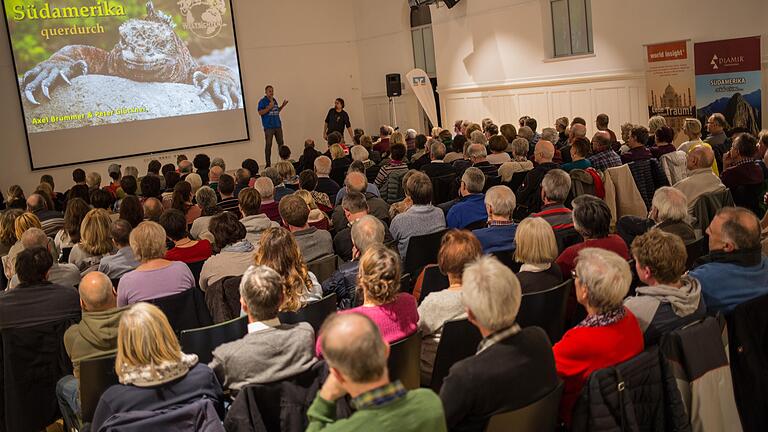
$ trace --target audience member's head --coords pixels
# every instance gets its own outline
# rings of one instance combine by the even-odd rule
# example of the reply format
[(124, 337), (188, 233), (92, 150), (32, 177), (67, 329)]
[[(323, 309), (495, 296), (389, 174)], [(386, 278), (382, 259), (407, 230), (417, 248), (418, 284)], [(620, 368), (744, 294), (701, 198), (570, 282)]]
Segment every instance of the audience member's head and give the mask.
[(385, 235), (385, 228), (383, 223), (375, 217), (371, 215), (366, 215), (357, 220), (351, 229), (351, 238), (353, 246), (353, 255), (356, 258), (363, 254), (374, 245), (383, 244)]
[(190, 184), (191, 188), (191, 192), (193, 196), (199, 188), (203, 186), (203, 181), (201, 176), (197, 173), (192, 173), (185, 176), (185, 181)]
[(554, 169), (547, 172), (542, 180), (541, 187), (542, 198), (545, 203), (550, 203), (563, 204), (569, 196), (572, 182), (569, 174), (561, 169)]
[(577, 124), (573, 124), (570, 129), (569, 138), (569, 142), (573, 142), (577, 138), (581, 138), (586, 137), (587, 130), (585, 125)]
[(471, 167), (466, 169), (461, 178), (460, 191), (460, 195), (465, 196), (471, 194), (475, 194), (482, 193), (485, 183), (485, 176), (479, 168)]
[(49, 250), (43, 247), (35, 247), (24, 249), (17, 254), (15, 261), (15, 272), (21, 284), (33, 284), (42, 282), (46, 280), (49, 271), (53, 265), (53, 258)]
[(196, 155), (193, 159), (193, 166), (197, 172), (204, 171), (209, 171), (211, 164), (211, 160), (209, 156), (201, 153)]
[(238, 197), (239, 208), (242, 215), (242, 217), (254, 216), (259, 214), (261, 205), (261, 196), (257, 190), (250, 188), (245, 188), (239, 192)]
[(552, 226), (545, 220), (539, 217), (528, 217), (521, 221), (515, 233), (515, 260), (521, 263), (536, 265), (544, 265), (553, 263), (558, 256), (558, 247)]
[(90, 196), (91, 192), (87, 185), (81, 184), (76, 184), (68, 191), (66, 197), (68, 201), (75, 198), (79, 198), (90, 204)]
[(299, 175), (299, 188), (305, 190), (312, 192), (317, 187), (318, 181), (318, 176), (314, 171), (310, 170), (303, 170)]
[(514, 326), (522, 296), (520, 283), (512, 271), (492, 256), (482, 256), (466, 267), (463, 272), (462, 285), (462, 301), (467, 310), (469, 321), (479, 328), (483, 336)]
[(276, 318), (278, 314), (282, 301), (284, 280), (279, 273), (267, 266), (261, 265), (255, 265), (248, 268), (243, 275), (241, 281), (239, 288), (240, 296), (240, 302), (243, 310), (248, 316), (250, 322), (267, 321)]
[(687, 252), (685, 245), (681, 238), (677, 235), (665, 232), (659, 229), (651, 229), (646, 233), (634, 238), (631, 247), (631, 253), (635, 261), (636, 270), (639, 278), (642, 282), (652, 286), (661, 284), (666, 285), (673, 285), (679, 283), (680, 279), (686, 270)]
[(693, 118), (686, 118), (684, 121), (682, 130), (691, 141), (698, 138), (701, 136), (702, 128), (701, 122), (697, 119)]
[(154, 198), (148, 198), (144, 201), (143, 206), (143, 211), (145, 220), (149, 220), (151, 221), (158, 222), (161, 214), (164, 210), (162, 203), (159, 199), (152, 197)]
[(135, 258), (140, 262), (145, 263), (154, 260), (163, 258), (167, 252), (165, 239), (166, 237), (166, 232), (160, 224), (150, 221), (146, 221), (141, 223), (130, 232), (129, 239), (129, 243)]
[(90, 190), (96, 189), (101, 187), (101, 175), (95, 172), (92, 172), (87, 174), (86, 179), (85, 181)]
[(259, 165), (257, 161), (249, 158), (244, 160), (241, 164), (241, 167), (248, 170), (252, 178), (253, 177), (257, 177), (259, 174)]
[(159, 223), (164, 230), (167, 237), (171, 240), (175, 242), (188, 237), (186, 218), (183, 212), (176, 209), (168, 209), (162, 213), (159, 219)]
[(727, 253), (731, 253), (738, 250), (752, 251), (760, 249), (760, 224), (758, 219), (750, 210), (740, 207), (724, 207), (719, 210), (707, 229), (706, 232), (709, 237), (709, 251), (721, 251)]
[(383, 245), (372, 245), (360, 258), (358, 277), (358, 285), (364, 294), (364, 304), (373, 305), (382, 305), (394, 302), (400, 291), (401, 267), (400, 259), (396, 252)]
[(331, 146), (330, 145), (329, 151), (332, 160), (341, 159), (345, 157), (345, 153), (343, 148), (342, 148), (340, 144), (335, 144)]
[(85, 171), (79, 168), (77, 168), (73, 170), (72, 175), (73, 182), (77, 184), (82, 184), (86, 182), (86, 175)]
[(274, 197), (274, 192), (275, 186), (272, 180), (268, 177), (264, 176), (265, 177), (260, 177), (255, 180), (253, 188), (258, 191), (263, 202), (269, 202), (273, 201)]
[(32, 193), (27, 199), (27, 211), (33, 213), (37, 213), (43, 211), (48, 210), (48, 206), (47, 206), (45, 198), (41, 195), (36, 193)]
[(487, 155), (487, 151), (485, 145), (481, 144), (471, 144), (468, 149), (467, 154), (472, 162), (474, 164), (482, 162), (486, 160)]
[(666, 119), (662, 116), (657, 115), (650, 117), (648, 125), (649, 133), (655, 133), (659, 128), (667, 126)]
[(126, 166), (123, 173), (124, 176), (131, 176), (135, 178), (133, 179), (138, 179), (139, 175), (139, 171), (137, 167), (133, 166)]
[(703, 145), (695, 145), (689, 151), (686, 161), (686, 166), (689, 171), (700, 169), (710, 169), (715, 160), (715, 156), (711, 147)]
[(725, 117), (722, 113), (714, 113), (708, 118), (707, 123), (707, 129), (710, 134), (716, 134), (723, 133), (725, 129), (727, 129), (729, 125)]
[(209, 172), (209, 182), (213, 183), (214, 182), (218, 182), (222, 173), (224, 172), (222, 168), (219, 166), (212, 166)]
[(113, 163), (108, 166), (107, 172), (109, 177), (114, 181), (119, 181), (122, 175), (121, 171), (121, 167), (119, 164), (115, 164)]
[(180, 174), (185, 175), (192, 173), (193, 167), (193, 165), (191, 161), (187, 160), (183, 160), (178, 163), (179, 170), (178, 170)]
[(279, 203), (279, 212), (285, 226), (287, 226), (292, 229), (303, 229), (307, 227), (310, 210), (304, 201), (300, 197), (289, 195), (282, 198)]
[(98, 271), (93, 271), (85, 275), (81, 280), (79, 286), (79, 291), (81, 308), (85, 312), (101, 312), (116, 308), (116, 296), (113, 289), (113, 284), (107, 275)]
[(185, 213), (191, 205), (192, 197), (192, 188), (190, 184), (186, 181), (180, 181), (175, 185), (174, 190), (172, 196), (172, 202), (171, 207), (179, 210)]
[(175, 172), (177, 167), (173, 164), (169, 163), (168, 164), (162, 165), (160, 172), (163, 176), (170, 172)]
[(335, 131), (328, 134), (327, 139), (328, 146), (331, 147), (336, 144), (341, 143), (343, 140), (343, 135), (340, 133)]
[(623, 301), (629, 290), (632, 277), (627, 261), (614, 252), (598, 248), (585, 248), (578, 252), (574, 274), (576, 298), (578, 302), (586, 308), (589, 315), (595, 315), (610, 312), (623, 307)]
[(110, 230), (110, 234), (114, 243), (117, 248), (130, 247), (130, 234), (133, 228), (133, 227), (129, 221), (122, 219), (118, 219), (112, 223)]
[(559, 136), (557, 130), (553, 128), (544, 128), (541, 133), (541, 139), (552, 142), (554, 143), (558, 141)]
[(136, 196), (128, 195), (121, 201), (119, 215), (120, 219), (128, 221), (132, 227), (135, 227), (144, 220), (143, 207), (139, 200)]
[(609, 117), (607, 114), (601, 113), (596, 118), (596, 126), (599, 130), (603, 130), (608, 128), (609, 122)]
[(302, 297), (308, 292), (312, 285), (308, 270), (298, 246), (292, 234), (284, 228), (268, 228), (262, 233), (255, 257), (255, 264), (268, 266), (282, 275), (285, 281), (283, 296), (283, 302), (280, 308), (281, 311), (295, 311), (303, 306)]
[(314, 165), (314, 169), (318, 177), (328, 177), (331, 171), (331, 167), (332, 163), (330, 159), (326, 156), (320, 156), (315, 159)]
[(477, 144), (483, 146), (487, 145), (487, 139), (485, 135), (480, 131), (473, 131), (471, 135), (469, 137), (469, 142), (472, 144)]
[(159, 160), (153, 159), (148, 163), (147, 172), (149, 174), (159, 175), (162, 165)]
[[(0, 244), (9, 247), (16, 243), (17, 239), (15, 232), (15, 221), (24, 211), (20, 209), (11, 209), (0, 212)], [(78, 225), (78, 238), (79, 236), (79, 223)]]
[(571, 127), (575, 126), (576, 125), (581, 125), (586, 127), (587, 124), (585, 119), (581, 117), (574, 117), (571, 122)]
[(586, 158), (590, 154), (591, 144), (589, 140), (585, 138), (581, 137), (573, 140), (572, 144), (570, 149), (573, 160), (577, 160)]
[(242, 241), (246, 236), (246, 228), (238, 219), (235, 215), (230, 212), (222, 212), (211, 218), (209, 226), (210, 233), (214, 236), (216, 249), (220, 251), (228, 246)]
[(320, 330), (320, 340), (323, 355), (327, 362), (333, 376), (345, 390), (360, 385), (374, 383), (387, 378), (387, 361), (389, 354), (389, 346), (384, 340), (377, 325), (368, 317), (359, 313), (333, 314), (324, 323)]
[(142, 178), (140, 182), (141, 196), (147, 198), (155, 197), (159, 197), (162, 191), (160, 178), (155, 175), (147, 175)]
[(539, 140), (535, 145), (534, 154), (535, 161), (540, 164), (543, 163), (550, 163), (554, 157), (555, 150), (554, 146), (551, 142), (543, 140)]
[(43, 229), (39, 218), (32, 213), (28, 212), (24, 212), (17, 217), (14, 221), (14, 231), (17, 239), (21, 239), (24, 232), (31, 228), (36, 228)]
[(609, 207), (603, 200), (591, 195), (581, 195), (573, 200), (573, 215), (574, 229), (585, 239), (595, 239), (607, 237), (609, 233), (611, 214)]
[(25, 249), (29, 249), (35, 247), (41, 247), (45, 248), (50, 251), (51, 243), (52, 242), (42, 229), (36, 228), (30, 228), (24, 232), (20, 240), (22, 245)]
[(426, 145), (428, 141), (427, 136), (423, 134), (418, 134), (415, 138), (415, 147), (417, 150), (421, 150), (426, 148)]
[(672, 144), (674, 140), (675, 134), (674, 130), (667, 126), (662, 126), (655, 130), (654, 134), (655, 138), (655, 142), (656, 146), (668, 144)]
[(181, 177), (179, 173), (175, 171), (171, 171), (164, 174), (166, 186), (166, 190), (172, 191), (177, 184), (181, 181)]
[(597, 153), (613, 149), (612, 148), (611, 137), (609, 133), (605, 131), (599, 131), (594, 134), (591, 142), (593, 153)]
[(514, 125), (510, 124), (503, 124), (500, 128), (500, 132), (502, 136), (506, 139), (509, 144), (517, 137), (517, 130)]
[(124, 175), (120, 180), (120, 187), (126, 195), (135, 195), (138, 189), (138, 185), (137, 182), (136, 177), (129, 175)]
[(446, 146), (442, 142), (436, 141), (430, 145), (429, 151), (431, 160), (443, 160), (446, 154)]
[(564, 133), (568, 127), (569, 125), (569, 119), (566, 117), (561, 117), (557, 119), (556, 120), (554, 126), (558, 133)]
[(645, 126), (639, 125), (632, 128), (630, 132), (630, 139), (627, 145), (631, 148), (645, 146), (648, 140), (649, 134), (648, 130)]
[[(112, 222), (109, 212), (103, 209), (92, 209), (85, 216), (81, 224), (80, 233), (81, 237), (79, 246), (82, 251), (93, 256), (101, 256), (109, 253), (114, 249), (110, 235), (110, 227)], [(164, 237), (163, 233), (160, 238)]]
[(211, 170), (213, 170), (213, 167), (217, 167), (221, 169), (221, 173), (222, 172), (226, 171), (226, 164), (222, 157), (215, 157), (211, 160), (210, 167), (211, 165)]
[(405, 157), (407, 152), (407, 148), (404, 144), (397, 143), (390, 145), (390, 158), (394, 161), (402, 161)]
[[(166, 316), (158, 307), (148, 303), (141, 302), (134, 304), (127, 310), (122, 313), (118, 329), (115, 371), (121, 383), (126, 385), (133, 384), (137, 381), (143, 382), (162, 379), (156, 366), (166, 364), (181, 364), (182, 354), (176, 334), (170, 325)], [(147, 370), (150, 376), (133, 373), (137, 370)]]
[(453, 152), (458, 153), (463, 153), (464, 146), (467, 142), (467, 137), (464, 135), (459, 135), (454, 138), (453, 143), (451, 147)]
[(653, 196), (650, 214), (651, 219), (658, 223), (666, 221), (675, 222), (682, 222), (687, 218), (688, 212), (688, 205), (686, 195), (678, 189), (668, 186), (657, 189)]
[(367, 177), (363, 174), (359, 172), (350, 172), (345, 179), (345, 185), (349, 192), (357, 192), (365, 195), (368, 186)]
[(448, 277), (451, 285), (460, 285), (462, 282), (462, 275), (466, 266), (478, 258), (483, 255), (482, 246), (479, 241), (470, 231), (464, 230), (450, 230), (442, 238), (438, 256), (438, 266), (441, 272)]
[(758, 149), (758, 143), (757, 138), (753, 135), (749, 133), (744, 133), (735, 138), (732, 147), (737, 154), (740, 159), (753, 159)]
[(217, 205), (217, 197), (215, 192), (210, 186), (203, 186), (196, 192), (195, 197), (197, 204), (202, 209), (201, 216), (211, 216), (220, 212), (221, 210)]
[(516, 138), (511, 142), (512, 150), (513, 155), (516, 160), (520, 160), (525, 159), (528, 154), (530, 148), (530, 144), (528, 140), (522, 137), (520, 138)]
[(525, 121), (525, 126), (530, 128), (533, 132), (536, 132), (537, 128), (537, 123), (536, 119), (532, 118), (533, 117), (528, 117)]
[(426, 174), (420, 172), (416, 172), (409, 176), (409, 177), (405, 183), (405, 192), (408, 197), (410, 197), (414, 205), (427, 205), (431, 204), (433, 192), (431, 180), (429, 178)]
[(351, 147), (350, 153), (353, 161), (361, 161), (363, 162), (369, 159), (369, 153), (367, 149), (361, 145)]
[(502, 220), (511, 221), (516, 205), (516, 197), (514, 193), (509, 187), (501, 185), (491, 187), (485, 194), (484, 201), (489, 220)]

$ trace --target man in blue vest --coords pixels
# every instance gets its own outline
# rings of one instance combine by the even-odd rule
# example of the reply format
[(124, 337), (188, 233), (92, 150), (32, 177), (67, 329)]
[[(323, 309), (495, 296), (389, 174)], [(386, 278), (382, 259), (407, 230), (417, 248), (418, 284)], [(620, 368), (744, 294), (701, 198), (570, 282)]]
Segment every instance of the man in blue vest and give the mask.
[(258, 112), (261, 117), (265, 135), (265, 151), (266, 167), (271, 166), (271, 156), (273, 137), (277, 139), (278, 148), (284, 145), (282, 126), (280, 118), (280, 113), (287, 104), (289, 100), (283, 100), (282, 104), (278, 105), (277, 101), (274, 97), (274, 90), (273, 86), (269, 85), (265, 89), (265, 97), (260, 100), (258, 104)]

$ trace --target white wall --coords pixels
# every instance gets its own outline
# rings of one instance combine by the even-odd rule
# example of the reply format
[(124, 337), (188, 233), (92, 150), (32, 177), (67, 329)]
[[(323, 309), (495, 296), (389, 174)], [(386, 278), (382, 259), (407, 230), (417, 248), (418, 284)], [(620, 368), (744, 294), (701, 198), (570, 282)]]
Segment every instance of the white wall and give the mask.
[[(297, 159), (303, 149), (303, 141), (311, 136), (322, 149), (322, 128), (325, 115), (336, 97), (344, 97), (354, 127), (364, 123), (354, 20), (353, 0), (298, 0), (271, 2), (247, 0), (233, 0), (242, 73), (252, 141), (215, 146), (210, 148), (185, 150), (120, 160), (121, 165), (135, 165), (143, 175), (150, 159), (158, 157), (163, 163), (175, 162), (177, 154), (184, 153), (190, 157), (199, 152), (224, 158), (229, 168), (237, 168), (243, 159), (249, 157), (264, 161), (264, 137), (256, 107), (265, 85), (274, 84), (277, 98), (291, 100), (282, 115), (286, 141)], [(60, 191), (71, 186), (71, 167), (31, 172), (9, 45), (7, 40), (4, 17), (0, 16), (0, 101), (0, 179), (0, 187), (5, 192), (11, 184), (20, 184), (28, 194), (33, 190), (42, 174), (52, 174)], [(87, 171), (97, 171), (106, 179), (106, 168), (111, 161), (81, 165)], [(162, 148), (162, 137), (157, 146)], [(274, 149), (273, 160), (278, 159)]]
[[(652, 0), (636, 1), (592, 0), (594, 55), (551, 62), (551, 31), (548, 14), (549, 0), (465, 0), (452, 9), (432, 7), (437, 69), (444, 119), (479, 119), (489, 116), (499, 123), (510, 122), (515, 124), (521, 115), (531, 115), (539, 120), (540, 128), (550, 126), (558, 116), (581, 116), (589, 120), (602, 112), (609, 114), (614, 131), (623, 122), (645, 123), (648, 119), (645, 96), (643, 44), (691, 38), (696, 42), (746, 36), (763, 35), (763, 81), (768, 84), (768, 36), (764, 22), (768, 14), (768, 3), (764, 0), (743, 0), (728, 3), (727, 12), (720, 0)], [(767, 91), (763, 85), (763, 108), (768, 106)], [(763, 124), (768, 126), (768, 116), (763, 109)]]

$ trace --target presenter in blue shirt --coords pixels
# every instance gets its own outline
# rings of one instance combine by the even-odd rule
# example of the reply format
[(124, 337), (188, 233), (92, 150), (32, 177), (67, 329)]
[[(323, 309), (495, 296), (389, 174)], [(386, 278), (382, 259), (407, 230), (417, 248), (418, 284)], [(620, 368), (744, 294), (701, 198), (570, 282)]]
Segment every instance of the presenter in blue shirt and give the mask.
[(265, 97), (260, 100), (258, 104), (258, 112), (261, 117), (265, 135), (265, 151), (266, 167), (271, 166), (271, 156), (273, 137), (277, 139), (278, 148), (284, 144), (282, 126), (280, 118), (280, 113), (288, 103), (288, 100), (283, 100), (282, 104), (278, 105), (277, 101), (274, 97), (274, 90), (273, 86), (269, 85), (265, 89)]

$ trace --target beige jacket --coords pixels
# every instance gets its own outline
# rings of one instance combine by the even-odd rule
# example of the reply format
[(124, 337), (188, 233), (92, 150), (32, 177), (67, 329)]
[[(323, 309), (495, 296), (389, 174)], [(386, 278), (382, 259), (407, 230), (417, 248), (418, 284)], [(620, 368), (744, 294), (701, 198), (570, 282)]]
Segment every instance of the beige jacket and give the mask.
[(674, 184), (674, 187), (685, 194), (688, 202), (689, 210), (692, 208), (696, 200), (700, 195), (723, 190), (725, 187), (718, 176), (712, 173), (711, 169), (707, 168), (701, 168), (690, 171), (688, 177)]
[(637, 187), (628, 165), (625, 164), (617, 167), (608, 168), (605, 172), (604, 184), (605, 190), (605, 200), (611, 211), (611, 230), (615, 228), (617, 220), (624, 216), (631, 215), (641, 217), (647, 217), (648, 211)]

